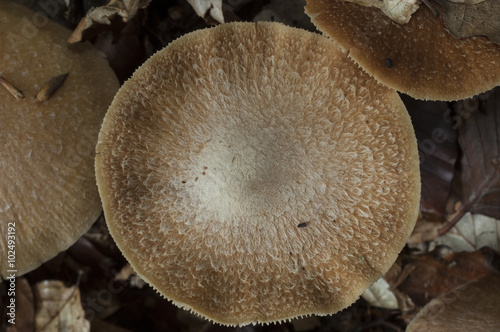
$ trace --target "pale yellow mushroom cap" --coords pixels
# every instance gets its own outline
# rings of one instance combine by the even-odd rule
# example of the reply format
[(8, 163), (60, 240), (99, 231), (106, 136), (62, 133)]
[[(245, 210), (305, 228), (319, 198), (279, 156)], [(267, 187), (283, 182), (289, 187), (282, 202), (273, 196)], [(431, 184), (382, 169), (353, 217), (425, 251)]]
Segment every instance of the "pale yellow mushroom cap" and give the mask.
[(407, 112), (397, 93), (372, 79), (325, 37), (277, 23), (232, 23), (187, 34), (150, 58), (118, 92), (104, 120), (97, 147), (96, 170), (98, 185), (110, 231), (117, 244), (138, 274), (175, 304), (222, 324), (237, 325), (260, 322), (275, 322), (303, 315), (334, 313), (352, 304), (368, 286), (388, 270), (405, 244), (417, 218), (420, 188), (419, 167), (415, 135)]
[[(103, 56), (89, 44), (67, 46), (66, 39), (72, 32), (49, 20), (41, 21), (37, 14), (20, 5), (0, 0), (0, 71), (3, 77), (23, 92), (26, 99), (18, 100), (0, 85), (0, 208), (0, 272), (3, 277), (10, 275), (7, 270), (16, 270), (19, 276), (35, 268), (72, 244), (85, 232), (98, 217), (102, 210), (95, 180), (94, 165), (95, 146), (101, 122), (119, 84)], [(40, 103), (35, 98), (40, 90), (51, 78), (67, 72), (69, 76), (59, 90), (48, 100)], [(8, 235), (15, 235), (15, 248), (9, 246)], [(13, 266), (9, 260), (9, 251), (16, 251)]]
[(318, 29), (327, 35), (343, 49), (349, 52), (350, 57), (371, 75), (384, 84), (392, 88), (418, 99), (441, 100), (449, 101), (468, 98), (489, 90), (500, 84), (500, 45), (496, 44), (484, 36), (480, 36), (458, 39), (452, 36), (445, 27), (442, 16), (436, 18), (431, 10), (423, 5), (412, 15), (408, 23), (400, 24), (393, 21), (377, 8), (361, 6), (356, 4), (339, 0), (307, 0), (306, 12)]

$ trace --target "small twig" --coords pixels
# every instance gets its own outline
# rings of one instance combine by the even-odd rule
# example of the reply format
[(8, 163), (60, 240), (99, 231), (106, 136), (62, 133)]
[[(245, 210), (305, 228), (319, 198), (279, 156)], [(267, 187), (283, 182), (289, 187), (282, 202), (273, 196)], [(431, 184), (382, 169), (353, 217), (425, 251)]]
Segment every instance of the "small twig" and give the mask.
[(0, 75), (0, 84), (12, 95), (18, 100), (21, 100), (25, 98), (25, 97), (22, 91), (14, 86), (14, 85), (7, 81), (4, 77)]
[(38, 93), (36, 98), (38, 102), (42, 102), (47, 100), (63, 85), (69, 74), (69, 72), (52, 78), (51, 78)]
[(497, 174), (495, 170), (485, 181), (484, 181), (478, 189), (475, 195), (465, 204), (461, 208), (453, 218), (442, 228), (438, 230), (438, 235), (441, 236), (445, 234), (452, 229), (465, 214), (470, 211), (470, 210), (477, 200), (484, 194), (484, 190), (486, 190), (495, 178)]

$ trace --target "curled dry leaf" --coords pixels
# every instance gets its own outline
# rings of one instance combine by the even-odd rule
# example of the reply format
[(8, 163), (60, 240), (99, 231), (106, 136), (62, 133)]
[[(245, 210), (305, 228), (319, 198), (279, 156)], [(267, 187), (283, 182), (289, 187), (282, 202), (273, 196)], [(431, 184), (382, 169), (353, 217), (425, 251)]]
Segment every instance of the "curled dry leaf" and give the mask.
[(126, 22), (135, 16), (138, 10), (147, 7), (152, 0), (110, 0), (107, 5), (98, 7), (93, 9), (87, 13), (86, 17), (82, 18), (80, 22), (68, 40), (69, 43), (76, 43), (83, 40), (83, 34), (89, 29), (104, 25), (110, 25), (115, 18), (119, 17), (124, 22)]
[(415, 0), (344, 0), (346, 1), (358, 4), (363, 6), (380, 8), (384, 13), (386, 15), (394, 21), (401, 24), (407, 23), (410, 19), (412, 14), (419, 8), (419, 2), (421, 1)]
[(36, 331), (50, 332), (69, 331), (76, 331), (83, 332), (90, 331), (90, 325), (89, 321), (85, 319), (85, 314), (81, 304), (79, 288), (75, 286), (67, 288), (61, 281), (52, 281), (46, 280), (39, 283), (35, 286), (35, 295), (37, 300), (36, 325)]
[(488, 37), (495, 43), (500, 43), (500, 1), (496, 0), (433, 0), (443, 6), (443, 14), (445, 23), (451, 34), (458, 38), (462, 38), (479, 35), (483, 35)]
[(199, 16), (203, 18), (210, 23), (224, 23), (224, 18), (222, 10), (222, 0), (186, 0), (193, 8), (197, 14)]

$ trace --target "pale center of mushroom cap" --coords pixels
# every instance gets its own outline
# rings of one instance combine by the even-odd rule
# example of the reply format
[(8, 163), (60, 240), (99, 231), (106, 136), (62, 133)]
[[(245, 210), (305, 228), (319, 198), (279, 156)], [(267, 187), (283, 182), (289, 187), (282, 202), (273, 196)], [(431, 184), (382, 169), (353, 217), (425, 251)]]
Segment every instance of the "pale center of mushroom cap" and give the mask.
[(287, 118), (277, 120), (282, 124), (266, 123), (265, 119), (247, 118), (233, 120), (230, 128), (224, 127), (212, 132), (213, 138), (205, 144), (205, 148), (188, 161), (197, 166), (188, 173), (190, 182), (198, 183), (187, 187), (191, 200), (197, 203), (199, 211), (210, 214), (210, 219), (234, 222), (234, 218), (280, 216), (286, 211), (291, 211), (299, 198), (303, 203), (314, 200), (315, 191), (326, 191), (325, 178), (321, 177), (322, 168), (312, 162), (308, 153), (301, 144), (300, 137), (294, 137), (297, 133), (286, 124)]
[[(183, 146), (182, 154), (168, 152), (165, 156), (172, 167), (168, 168), (170, 183), (176, 189), (173, 196), (176, 204), (165, 206), (169, 211), (173, 205), (184, 214), (174, 217), (175, 223), (184, 223), (188, 228), (198, 223), (202, 229), (220, 228), (214, 224), (231, 225), (243, 224), (256, 226), (272, 222), (277, 227), (293, 227), (301, 223), (327, 223), (352, 211), (352, 206), (358, 203), (363, 189), (372, 186), (374, 170), (372, 152), (362, 145), (358, 146), (357, 129), (353, 129), (355, 123), (363, 120), (357, 115), (350, 116), (349, 103), (341, 90), (332, 88), (330, 98), (336, 102), (325, 116), (322, 105), (318, 105), (297, 97), (292, 88), (289, 95), (274, 97), (272, 103), (263, 101), (262, 91), (250, 89), (235, 105), (224, 104), (217, 97), (199, 103), (195, 106), (187, 105), (177, 121), (182, 130), (171, 129), (177, 132), (175, 146)], [(210, 110), (210, 116), (199, 117), (206, 112), (189, 109), (201, 105)], [(366, 126), (359, 125), (367, 140), (371, 136)], [(191, 126), (183, 127), (187, 122)], [(351, 133), (344, 128), (351, 128)]]

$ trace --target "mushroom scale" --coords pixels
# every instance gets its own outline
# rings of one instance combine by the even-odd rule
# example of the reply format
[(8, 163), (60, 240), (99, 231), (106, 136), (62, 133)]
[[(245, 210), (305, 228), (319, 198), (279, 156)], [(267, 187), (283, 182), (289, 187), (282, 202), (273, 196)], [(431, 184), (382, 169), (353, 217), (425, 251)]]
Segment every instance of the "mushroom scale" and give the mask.
[[(103, 55), (87, 43), (67, 47), (66, 40), (72, 32), (49, 20), (41, 20), (39, 15), (20, 5), (7, 1), (0, 1), (0, 74), (24, 93), (25, 99), (18, 100), (0, 85), (0, 233), (3, 237), (0, 241), (0, 271), (2, 278), (11, 274), (7, 270), (16, 270), (18, 276), (30, 271), (69, 247), (97, 220), (102, 210), (95, 180), (94, 161), (95, 147), (101, 123), (107, 109), (119, 87), (119, 83)], [(68, 72), (68, 76), (63, 85), (45, 102), (37, 102), (36, 95), (52, 77)], [(15, 237), (15, 248), (6, 240)], [(13, 256), (13, 250), (16, 256), (11, 265), (7, 258)]]
[(357, 4), (338, 0), (307, 0), (306, 12), (311, 18), (316, 27), (330, 37), (343, 49), (349, 51), (349, 56), (371, 75), (384, 84), (399, 91), (418, 99), (451, 101), (468, 98), (489, 90), (500, 84), (500, 46), (483, 36), (478, 36), (458, 39), (451, 35), (445, 26), (442, 16), (436, 17), (427, 6), (421, 6), (406, 24), (399, 24), (393, 21), (377, 8), (361, 6)]
[(276, 322), (303, 315), (334, 313), (352, 304), (368, 286), (388, 270), (405, 244), (417, 218), (420, 190), (419, 166), (416, 139), (408, 114), (397, 93), (371, 78), (325, 37), (277, 23), (230, 23), (188, 34), (173, 42), (142, 65), (118, 92), (103, 122), (97, 147), (96, 176), (109, 230), (120, 249), (140, 276), (175, 304), (225, 325)]

